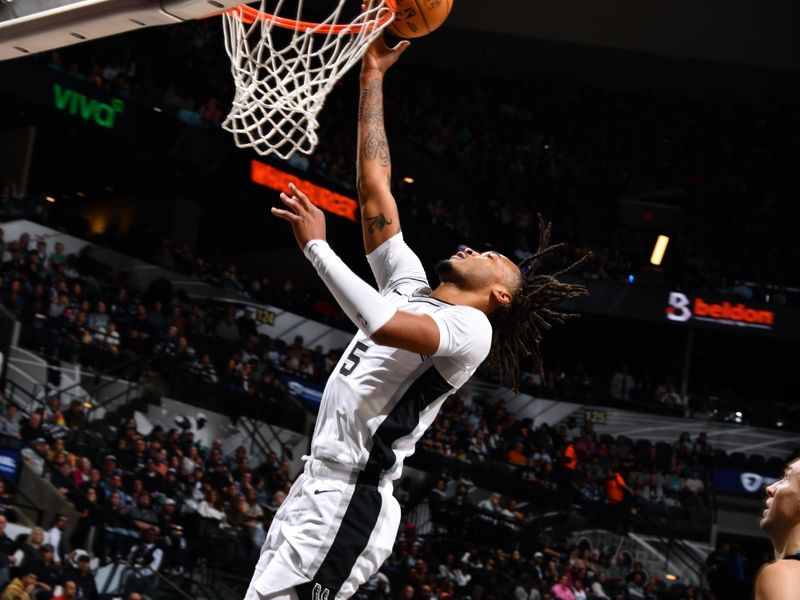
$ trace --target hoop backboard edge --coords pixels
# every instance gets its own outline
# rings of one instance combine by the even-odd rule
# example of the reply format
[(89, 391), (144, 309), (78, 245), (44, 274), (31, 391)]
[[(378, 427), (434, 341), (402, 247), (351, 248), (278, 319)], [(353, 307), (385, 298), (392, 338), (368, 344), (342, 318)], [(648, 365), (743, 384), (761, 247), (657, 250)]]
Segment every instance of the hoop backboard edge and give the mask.
[(194, 19), (206, 17), (241, 4), (243, 0), (34, 0), (29, 3), (8, 3), (0, 0), (0, 60), (12, 59), (146, 27), (175, 24)]

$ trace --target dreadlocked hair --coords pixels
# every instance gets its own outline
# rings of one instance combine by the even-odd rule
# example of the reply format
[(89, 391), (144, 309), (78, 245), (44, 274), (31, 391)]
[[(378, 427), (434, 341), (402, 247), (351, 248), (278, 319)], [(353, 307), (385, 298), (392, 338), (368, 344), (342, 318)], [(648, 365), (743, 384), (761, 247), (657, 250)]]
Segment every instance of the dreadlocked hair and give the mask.
[(522, 275), (522, 280), (510, 304), (493, 312), (490, 317), (493, 327), (492, 347), (485, 365), (493, 372), (499, 372), (501, 381), (510, 376), (515, 392), (519, 386), (519, 360), (522, 355), (533, 360), (533, 368), (544, 376), (541, 352), (541, 344), (544, 332), (550, 330), (554, 324), (560, 324), (580, 315), (558, 311), (554, 308), (566, 301), (590, 294), (583, 285), (560, 282), (560, 277), (579, 268), (591, 258), (591, 253), (586, 254), (565, 268), (553, 274), (538, 273), (543, 260), (564, 248), (565, 243), (550, 244), (552, 224), (539, 215), (539, 247), (536, 253), (522, 261), (518, 266)]

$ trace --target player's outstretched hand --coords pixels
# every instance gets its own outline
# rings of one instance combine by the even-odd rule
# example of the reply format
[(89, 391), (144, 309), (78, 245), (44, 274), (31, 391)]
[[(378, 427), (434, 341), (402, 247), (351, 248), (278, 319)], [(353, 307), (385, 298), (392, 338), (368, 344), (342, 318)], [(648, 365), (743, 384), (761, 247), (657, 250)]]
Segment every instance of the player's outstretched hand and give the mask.
[(271, 208), (272, 214), (287, 221), (291, 224), (297, 241), (302, 251), (310, 240), (317, 239), (326, 240), (326, 230), (324, 213), (310, 201), (308, 197), (291, 182), (289, 188), (291, 196), (284, 193), (280, 193), (280, 198), (289, 210), (276, 207)]
[(382, 32), (370, 45), (362, 57), (362, 67), (361, 72), (363, 76), (371, 71), (376, 71), (384, 74), (399, 58), (404, 51), (410, 46), (410, 42), (406, 40), (401, 41), (392, 48), (388, 48)]

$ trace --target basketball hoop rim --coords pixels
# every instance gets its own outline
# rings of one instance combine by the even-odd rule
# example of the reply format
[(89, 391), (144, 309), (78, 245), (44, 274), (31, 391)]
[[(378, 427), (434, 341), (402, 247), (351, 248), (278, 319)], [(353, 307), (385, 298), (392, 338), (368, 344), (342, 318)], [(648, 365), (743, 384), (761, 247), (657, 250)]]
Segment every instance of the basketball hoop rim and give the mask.
[(397, 0), (383, 0), (390, 11), (375, 21), (357, 25), (351, 24), (323, 24), (306, 21), (299, 21), (294, 19), (273, 15), (269, 13), (255, 9), (244, 4), (225, 12), (225, 13), (246, 23), (251, 24), (258, 20), (269, 21), (280, 27), (297, 31), (311, 29), (316, 33), (326, 34), (330, 33), (337, 34), (358, 33), (366, 28), (376, 26), (381, 27), (392, 19), (397, 9)]

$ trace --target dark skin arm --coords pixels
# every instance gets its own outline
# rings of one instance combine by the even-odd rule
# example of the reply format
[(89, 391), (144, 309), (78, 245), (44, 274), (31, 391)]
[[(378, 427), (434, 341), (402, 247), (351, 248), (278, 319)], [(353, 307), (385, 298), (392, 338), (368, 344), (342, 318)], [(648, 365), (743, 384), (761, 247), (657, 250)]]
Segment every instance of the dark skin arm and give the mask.
[[(425, 355), (431, 355), (439, 348), (440, 337), (438, 327), (430, 316), (398, 310), (390, 320), (372, 335), (371, 339), (377, 344), (401, 349)], [(291, 183), (289, 194), (283, 193), (279, 196), (287, 208), (272, 207), (271, 211), (273, 215), (287, 221), (291, 224), (296, 239), (300, 248), (304, 249), (310, 240), (326, 240), (326, 234), (324, 213), (308, 199), (307, 195)]]
[(373, 42), (362, 58), (358, 128), (357, 169), (357, 185), (360, 203), (365, 251), (369, 254), (382, 243), (400, 231), (398, 209), (390, 188), (391, 180), (391, 159), (388, 142), (384, 126), (383, 97), (383, 79), (387, 70), (393, 65), (409, 45), (407, 40), (390, 49), (381, 36)]

